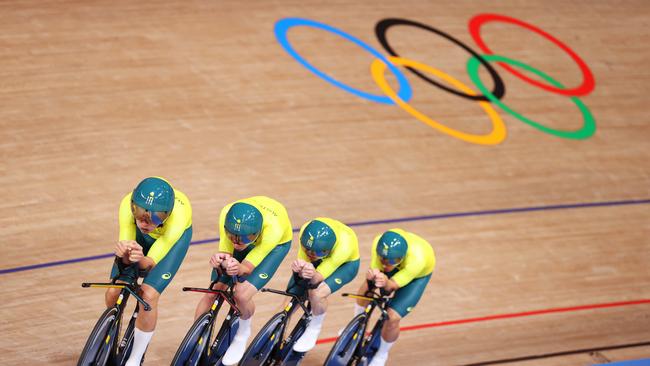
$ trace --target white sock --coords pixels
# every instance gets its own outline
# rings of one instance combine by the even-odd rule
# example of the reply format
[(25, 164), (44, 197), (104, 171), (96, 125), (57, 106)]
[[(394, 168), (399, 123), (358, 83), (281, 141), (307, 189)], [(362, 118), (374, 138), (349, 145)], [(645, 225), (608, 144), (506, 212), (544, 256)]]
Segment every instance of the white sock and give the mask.
[(240, 317), (238, 324), (238, 329), (235, 338), (243, 338), (247, 339), (250, 335), (251, 334), (251, 330), (252, 316), (250, 318), (246, 319), (241, 319)]
[(317, 315), (313, 315), (308, 326), (308, 328), (315, 328), (319, 330), (321, 329), (326, 313), (322, 313), (324, 314)]
[(383, 339), (383, 337), (380, 337), (380, 346), (375, 356), (376, 357), (383, 358), (387, 358), (389, 350), (393, 346), (395, 342), (388, 342)]
[(312, 315), (311, 319), (307, 327), (301, 337), (294, 343), (293, 350), (299, 352), (306, 352), (310, 350), (314, 347), (316, 343), (321, 330), (324, 318), (326, 313), (318, 315)]
[(154, 332), (146, 332), (142, 331), (136, 327), (134, 331), (134, 340), (132, 349), (128, 360), (124, 366), (140, 366), (142, 357), (145, 352)]
[(354, 306), (354, 316), (356, 316), (364, 312), (366, 307), (364, 306), (362, 306), (358, 305), (355, 301)]
[(238, 363), (241, 359), (244, 353), (246, 348), (246, 344), (251, 332), (251, 325), (252, 317), (248, 319), (239, 319), (239, 323), (237, 332), (232, 342), (224, 355), (223, 359), (221, 361), (223, 365), (234, 365)]

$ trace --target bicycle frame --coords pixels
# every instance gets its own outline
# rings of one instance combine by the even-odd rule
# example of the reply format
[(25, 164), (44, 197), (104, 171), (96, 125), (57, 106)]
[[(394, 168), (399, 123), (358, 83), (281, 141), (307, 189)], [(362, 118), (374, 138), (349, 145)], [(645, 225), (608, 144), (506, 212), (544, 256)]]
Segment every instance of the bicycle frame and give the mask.
[[(384, 292), (381, 288), (379, 294), (376, 293), (374, 283), (368, 280), (368, 291), (363, 295), (345, 293), (341, 296), (356, 299), (366, 300), (370, 302), (365, 309), (365, 317), (362, 322), (362, 328), (360, 333), (364, 337), (362, 341), (356, 345), (356, 349), (349, 363), (351, 365), (359, 364), (365, 357), (368, 363), (377, 351), (383, 326), (388, 317), (387, 306), (389, 293)], [(366, 334), (366, 330), (371, 316), (375, 309), (378, 309), (381, 313), (379, 318), (374, 325), (371, 331)], [(343, 352), (348, 351), (344, 347)], [(346, 348), (350, 345), (346, 343)]]
[[(280, 333), (280, 341), (273, 351), (272, 351), (270, 359), (274, 362), (281, 362), (291, 351), (291, 347), (287, 347), (287, 345), (292, 345), (296, 338), (299, 337), (311, 318), (311, 313), (309, 307), (305, 303), (307, 302), (306, 298), (302, 298), (284, 291), (280, 291), (271, 289), (264, 289), (263, 287), (262, 292), (268, 292), (291, 297), (290, 301), (282, 311), (285, 315), (283, 322), (282, 329)], [(285, 338), (286, 330), (288, 323), (295, 312), (299, 308), (303, 309), (304, 314), (291, 332), (288, 337)]]
[[(275, 314), (260, 331), (248, 348), (240, 365), (294, 365), (300, 362), (305, 354), (293, 351), (293, 342), (302, 335), (311, 318), (311, 311), (307, 304), (308, 292), (306, 291), (300, 296), (295, 295), (285, 291), (263, 288), (260, 292), (268, 292), (285, 296), (290, 297), (290, 300), (283, 310)], [(293, 314), (299, 307), (303, 310), (304, 314), (286, 338), (285, 337), (287, 326)], [(294, 274), (295, 286), (302, 286), (307, 290), (312, 287), (307, 284), (304, 280), (300, 279)], [(260, 363), (261, 358), (265, 361)]]
[[(187, 350), (191, 351), (189, 358), (184, 361), (190, 364), (216, 364), (227, 348), (234, 335), (237, 328), (237, 320), (241, 314), (234, 300), (234, 286), (237, 282), (237, 276), (233, 276), (232, 283), (227, 290), (215, 290), (214, 288), (220, 281), (212, 281), (208, 288), (183, 287), (183, 291), (206, 293), (217, 295), (209, 311), (202, 316), (207, 323), (201, 332), (196, 345), (182, 343), (178, 352), (186, 346), (191, 346)], [(230, 309), (217, 335), (212, 342), (212, 345), (208, 346), (208, 342), (212, 340), (214, 331), (215, 321), (220, 310), (225, 302), (229, 305)]]
[[(108, 283), (82, 283), (82, 288), (118, 288), (121, 290), (115, 304), (107, 309), (115, 309), (114, 313), (115, 318), (112, 323), (106, 331), (105, 336), (104, 345), (99, 345), (98, 353), (94, 355), (95, 359), (100, 355), (106, 355), (99, 358), (106, 357), (106, 361), (119, 365), (123, 363), (129, 355), (132, 342), (134, 324), (140, 307), (136, 306), (126, 331), (119, 343), (117, 341), (120, 335), (122, 323), (122, 316), (126, 306), (129, 296), (133, 296), (143, 307), (145, 311), (150, 311), (151, 307), (138, 293), (140, 286), (138, 279), (146, 276), (146, 272), (141, 270), (137, 267), (137, 263), (132, 265), (136, 266), (136, 270), (135, 275), (129, 283), (118, 283), (117, 280), (128, 266), (124, 266), (121, 262), (121, 258), (115, 256), (115, 262), (118, 268), (118, 275)], [(89, 345), (90, 337), (82, 353), (81, 357), (87, 356), (86, 352)]]

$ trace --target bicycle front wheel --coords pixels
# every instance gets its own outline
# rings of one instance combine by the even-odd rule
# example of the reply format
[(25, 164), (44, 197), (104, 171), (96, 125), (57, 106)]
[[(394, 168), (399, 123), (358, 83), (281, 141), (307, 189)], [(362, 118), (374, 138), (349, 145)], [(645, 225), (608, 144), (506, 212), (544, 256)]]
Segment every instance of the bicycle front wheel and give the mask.
[(114, 348), (117, 333), (116, 328), (119, 311), (116, 307), (112, 307), (105, 310), (97, 322), (86, 342), (77, 364), (79, 366), (102, 366), (106, 365)]
[(326, 366), (345, 366), (349, 364), (353, 356), (364, 336), (365, 324), (367, 317), (366, 313), (362, 313), (353, 318), (344, 329), (332, 348), (324, 364)]
[(273, 350), (280, 340), (284, 327), (285, 313), (278, 313), (267, 322), (256, 336), (248, 347), (239, 365), (242, 366), (256, 366), (265, 365), (268, 360)]
[(191, 366), (198, 365), (200, 360), (209, 341), (209, 331), (212, 320), (212, 316), (206, 312), (197, 319), (187, 333), (180, 345), (171, 363), (172, 366)]

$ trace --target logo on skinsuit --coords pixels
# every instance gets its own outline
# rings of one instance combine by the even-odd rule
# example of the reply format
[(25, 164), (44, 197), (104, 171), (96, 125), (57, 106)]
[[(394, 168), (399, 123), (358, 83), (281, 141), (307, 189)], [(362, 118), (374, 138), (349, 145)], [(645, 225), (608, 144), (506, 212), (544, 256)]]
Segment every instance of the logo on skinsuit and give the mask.
[(409, 307), (405, 310), (407, 310), (407, 312), (411, 312), (413, 308), (414, 307)]
[(342, 282), (343, 281), (339, 278), (335, 278), (334, 282), (335, 280), (335, 284), (336, 283), (340, 285)]
[(168, 273), (164, 273), (161, 277), (166, 280), (168, 280), (172, 277), (171, 273), (167, 272)]
[(263, 279), (267, 279), (269, 277), (268, 274), (264, 273), (260, 273), (259, 276), (259, 278)]

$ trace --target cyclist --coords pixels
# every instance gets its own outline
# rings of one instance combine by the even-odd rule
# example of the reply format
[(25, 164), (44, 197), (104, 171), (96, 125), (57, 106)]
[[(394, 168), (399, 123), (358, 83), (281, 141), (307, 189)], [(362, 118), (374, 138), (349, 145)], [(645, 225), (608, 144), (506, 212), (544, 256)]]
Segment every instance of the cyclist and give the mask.
[[(186, 195), (172, 187), (168, 181), (159, 177), (150, 177), (141, 181), (136, 188), (122, 199), (119, 210), (119, 240), (115, 247), (115, 254), (127, 265), (137, 263), (139, 268), (148, 272), (141, 287), (141, 296), (151, 307), (151, 311), (140, 311), (135, 324), (133, 349), (125, 366), (138, 366), (154, 332), (158, 314), (158, 301), (161, 294), (176, 274), (188, 250), (192, 235), (192, 208)], [(114, 306), (121, 289), (108, 289), (105, 296), (107, 307)], [(136, 274), (134, 269), (132, 272), (122, 274), (118, 280), (125, 281)], [(117, 265), (113, 265), (111, 278), (115, 278), (118, 273)]]
[[(380, 347), (369, 366), (383, 366), (387, 360), (389, 351), (399, 335), (399, 328), (400, 320), (411, 312), (422, 296), (434, 269), (436, 261), (434, 251), (428, 242), (415, 234), (399, 229), (391, 229), (376, 237), (373, 242), (371, 258), (371, 265), (366, 277), (369, 281), (374, 281), (375, 286), (395, 293), (388, 305), (388, 319), (382, 328)], [(355, 315), (363, 312), (369, 301), (357, 300), (355, 307)], [(363, 295), (368, 289), (368, 285), (364, 282), (357, 293)]]
[[(302, 336), (294, 343), (293, 350), (300, 352), (307, 352), (315, 346), (327, 309), (327, 297), (354, 279), (358, 273), (360, 262), (357, 236), (351, 228), (336, 220), (329, 218), (317, 218), (304, 224), (301, 229), (299, 236), (301, 245), (298, 254), (298, 258), (291, 264), (292, 271), (298, 273), (300, 277), (307, 279), (314, 288), (308, 291), (312, 317)], [(288, 292), (300, 295), (304, 288), (294, 286), (293, 276), (288, 285)]]
[[(240, 280), (235, 286), (235, 301), (241, 313), (238, 330), (222, 361), (223, 365), (233, 365), (240, 361), (245, 351), (247, 341), (251, 332), (251, 321), (256, 307), (252, 298), (272, 277), (290, 249), (293, 233), (291, 224), (285, 207), (277, 201), (265, 196), (256, 196), (237, 201), (227, 205), (222, 209), (219, 222), (220, 234), (219, 251), (211, 257), (210, 263), (213, 268), (212, 279), (223, 283), (221, 288), (225, 288), (233, 275), (239, 276)], [(216, 295), (206, 293), (197, 306), (196, 317), (208, 310), (214, 301)], [(227, 276), (220, 276), (216, 270), (223, 264)]]

